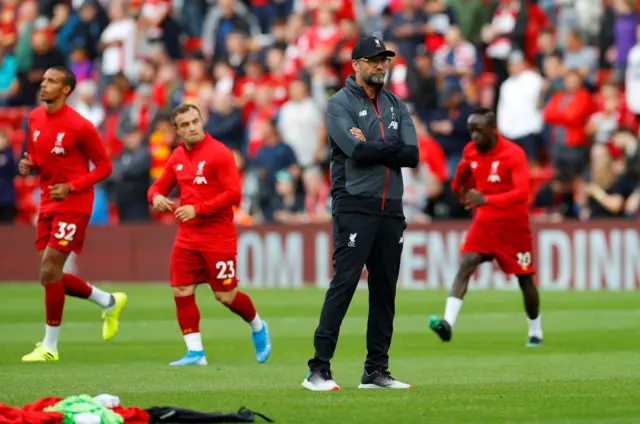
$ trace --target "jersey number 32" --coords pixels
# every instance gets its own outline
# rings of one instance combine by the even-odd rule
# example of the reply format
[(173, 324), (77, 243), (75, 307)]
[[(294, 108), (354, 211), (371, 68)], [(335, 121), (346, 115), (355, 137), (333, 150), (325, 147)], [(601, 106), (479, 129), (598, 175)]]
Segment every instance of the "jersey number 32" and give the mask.
[(68, 241), (73, 241), (73, 238), (77, 230), (76, 224), (64, 222), (58, 222), (58, 231), (54, 234), (55, 238)]

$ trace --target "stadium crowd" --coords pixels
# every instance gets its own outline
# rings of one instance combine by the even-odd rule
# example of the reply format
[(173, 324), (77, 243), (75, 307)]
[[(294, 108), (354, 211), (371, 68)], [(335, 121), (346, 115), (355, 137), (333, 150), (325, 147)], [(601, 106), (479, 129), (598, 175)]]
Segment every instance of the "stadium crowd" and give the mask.
[(243, 180), (243, 202), (235, 212), (238, 225), (260, 222), (292, 223), (321, 222), (330, 219), (331, 203), (327, 177), (328, 155), (323, 116), (327, 101), (351, 72), (351, 48), (361, 33), (378, 35), (397, 55), (391, 62), (386, 87), (409, 104), (420, 140), (421, 163), (417, 169), (403, 169), (405, 184), (405, 212), (409, 222), (468, 217), (468, 212), (457, 201), (448, 186), (469, 136), (465, 123), (473, 106), (496, 107), (500, 133), (523, 146), (529, 158), (532, 184), (535, 189), (534, 212), (537, 219), (555, 220), (637, 216), (640, 208), (640, 152), (637, 148), (640, 111), (640, 38), (638, 4), (633, 0), (360, 0), (3, 0), (0, 13), (0, 222), (34, 222), (38, 201), (37, 176), (16, 177), (16, 163), (24, 151), (27, 134), (25, 115), (37, 104), (38, 85), (46, 67), (67, 64), (76, 75), (79, 83), (69, 102), (98, 128), (114, 164), (113, 176), (97, 189), (92, 223), (97, 225), (121, 222), (173, 221), (171, 216), (153, 214), (147, 204), (145, 193), (152, 180), (158, 177), (177, 142), (168, 111), (183, 101), (199, 105), (209, 133), (233, 149)]

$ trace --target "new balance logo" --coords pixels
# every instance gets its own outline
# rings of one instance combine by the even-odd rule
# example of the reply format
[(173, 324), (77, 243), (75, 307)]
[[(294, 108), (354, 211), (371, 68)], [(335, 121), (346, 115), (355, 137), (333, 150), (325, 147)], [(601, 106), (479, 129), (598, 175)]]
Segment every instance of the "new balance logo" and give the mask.
[(349, 237), (348, 247), (350, 247), (352, 248), (356, 246), (355, 242), (357, 235), (357, 233), (352, 233), (354, 234), (350, 234)]
[(63, 148), (62, 144), (65, 134), (64, 132), (57, 134), (56, 141), (54, 146), (51, 152), (58, 155), (63, 154), (65, 153), (64, 146)]
[(203, 174), (204, 172), (204, 168), (206, 161), (202, 161), (198, 163), (198, 168), (196, 172), (196, 176), (194, 180), (195, 185), (196, 184), (207, 184), (207, 181)]
[(359, 112), (359, 116), (364, 117), (362, 116), (367, 116), (367, 110), (362, 110)]

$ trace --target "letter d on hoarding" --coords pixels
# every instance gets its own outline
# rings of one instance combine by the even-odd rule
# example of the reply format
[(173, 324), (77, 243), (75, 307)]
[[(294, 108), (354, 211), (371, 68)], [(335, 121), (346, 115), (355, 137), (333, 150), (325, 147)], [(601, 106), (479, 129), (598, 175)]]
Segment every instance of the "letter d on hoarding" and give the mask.
[[(570, 286), (572, 264), (571, 249), (571, 244), (568, 236), (566, 232), (559, 230), (541, 230), (538, 234), (538, 271), (540, 287), (545, 290), (568, 290)], [(557, 267), (557, 272), (553, 272)]]

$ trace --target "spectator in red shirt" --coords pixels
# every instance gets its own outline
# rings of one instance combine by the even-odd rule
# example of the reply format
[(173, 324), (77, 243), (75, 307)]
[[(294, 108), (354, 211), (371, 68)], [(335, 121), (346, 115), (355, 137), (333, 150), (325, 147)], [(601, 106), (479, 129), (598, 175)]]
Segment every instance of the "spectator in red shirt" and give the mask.
[(554, 167), (558, 169), (566, 167), (571, 169), (575, 175), (579, 175), (585, 170), (588, 160), (588, 146), (585, 128), (592, 109), (592, 103), (591, 96), (587, 90), (582, 87), (582, 78), (578, 70), (569, 70), (564, 79), (564, 90), (552, 96), (544, 111), (544, 120), (550, 127), (551, 154)]
[(254, 100), (257, 88), (264, 82), (265, 78), (264, 72), (261, 64), (257, 56), (251, 54), (244, 66), (245, 75), (237, 79), (233, 88), (233, 95), (238, 106), (242, 108), (243, 114), (243, 122), (247, 122), (255, 107)]
[(445, 35), (451, 26), (457, 25), (457, 19), (451, 7), (447, 5), (444, 0), (426, 0), (423, 9), (426, 16), (425, 37), (424, 42), (428, 49), (433, 52), (437, 51), (445, 42)]
[(206, 65), (204, 57), (201, 53), (194, 53), (188, 61), (187, 64), (186, 77), (182, 85), (181, 93), (182, 103), (195, 103), (201, 90), (212, 85), (207, 78), (206, 69)]
[(353, 47), (360, 36), (358, 26), (353, 20), (347, 19), (342, 19), (339, 24), (341, 36), (341, 38), (336, 47), (336, 50), (333, 55), (333, 65), (338, 69), (342, 84), (344, 84), (347, 77), (353, 73), (351, 54)]
[(273, 93), (274, 101), (277, 107), (282, 106), (288, 99), (288, 89), (292, 78), (285, 73), (285, 62), (284, 51), (278, 48), (270, 48), (266, 53), (266, 62), (268, 73), (263, 83), (271, 87)]
[(105, 147), (110, 158), (114, 159), (119, 156), (122, 150), (122, 142), (118, 135), (118, 123), (124, 107), (122, 92), (114, 85), (111, 84), (105, 88), (104, 98), (105, 110), (105, 117), (102, 123), (101, 133)]
[(321, 6), (317, 13), (317, 22), (301, 36), (298, 42), (299, 53), (302, 60), (303, 66), (312, 71), (317, 65), (329, 63), (332, 56), (341, 38), (341, 34), (337, 24), (335, 14), (328, 5)]
[(593, 97), (595, 111), (600, 111), (604, 110), (605, 102), (609, 101), (615, 104), (615, 110), (619, 127), (625, 127), (635, 133), (638, 129), (638, 120), (632, 111), (629, 110), (627, 103), (627, 99), (624, 92), (613, 82), (605, 82), (600, 88), (599, 92)]
[(273, 101), (273, 92), (268, 85), (262, 85), (257, 88), (255, 95), (255, 106), (252, 111), (246, 126), (247, 134), (246, 156), (251, 160), (255, 158), (265, 141), (265, 131), (262, 127), (276, 117), (277, 109)]

